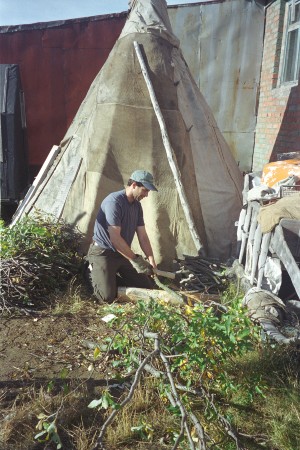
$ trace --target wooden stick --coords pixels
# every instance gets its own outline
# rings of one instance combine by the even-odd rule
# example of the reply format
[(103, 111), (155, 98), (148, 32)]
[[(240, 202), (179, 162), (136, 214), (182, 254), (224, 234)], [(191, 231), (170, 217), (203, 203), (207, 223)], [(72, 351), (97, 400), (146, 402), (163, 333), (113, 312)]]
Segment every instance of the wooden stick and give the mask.
[(262, 238), (261, 249), (258, 262), (258, 269), (257, 288), (261, 288), (264, 272), (265, 265), (269, 248), (270, 241), (271, 237), (271, 233), (269, 232), (270, 233), (263, 234)]
[(248, 236), (247, 249), (245, 267), (245, 272), (246, 276), (250, 276), (251, 274), (252, 265), (253, 257), (253, 253), (254, 239), (257, 223), (257, 219), (258, 211), (253, 208), (252, 214), (250, 222), (249, 234)]
[(203, 246), (200, 240), (188, 202), (184, 188), (182, 183), (179, 169), (176, 160), (175, 154), (170, 142), (165, 122), (154, 91), (139, 45), (135, 40), (134, 42), (134, 46), (142, 71), (149, 93), (152, 104), (160, 126), (162, 137), (166, 152), (168, 161), (172, 172), (182, 206), (188, 225), (192, 237), (197, 251), (199, 252)]
[(172, 272), (164, 271), (157, 269), (153, 269), (153, 271), (156, 275), (171, 279), (175, 280), (176, 274)]
[(253, 285), (257, 269), (258, 260), (261, 247), (262, 235), (260, 224), (258, 224), (255, 233), (254, 238), (253, 251), (252, 264), (250, 277), (250, 281), (251, 285)]
[(252, 205), (249, 203), (248, 202), (246, 215), (244, 223), (242, 227), (242, 238), (240, 251), (239, 260), (239, 261), (242, 265), (244, 253), (245, 250), (248, 237), (248, 233), (249, 227), (252, 211)]

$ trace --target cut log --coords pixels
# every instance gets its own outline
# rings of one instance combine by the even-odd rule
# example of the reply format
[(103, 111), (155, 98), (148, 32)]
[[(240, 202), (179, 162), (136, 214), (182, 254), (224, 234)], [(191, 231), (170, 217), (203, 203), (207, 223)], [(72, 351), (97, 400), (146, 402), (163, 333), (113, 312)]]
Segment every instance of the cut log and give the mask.
[[(119, 287), (118, 292), (117, 301), (132, 301), (147, 300), (153, 299), (162, 302), (168, 303), (173, 305), (177, 305), (181, 304), (178, 299), (173, 296), (169, 293), (163, 290), (153, 289), (149, 289), (130, 287)], [(194, 304), (199, 302), (204, 303), (208, 301), (218, 302), (221, 298), (215, 294), (192, 293), (185, 291), (177, 291), (184, 299), (188, 303)]]

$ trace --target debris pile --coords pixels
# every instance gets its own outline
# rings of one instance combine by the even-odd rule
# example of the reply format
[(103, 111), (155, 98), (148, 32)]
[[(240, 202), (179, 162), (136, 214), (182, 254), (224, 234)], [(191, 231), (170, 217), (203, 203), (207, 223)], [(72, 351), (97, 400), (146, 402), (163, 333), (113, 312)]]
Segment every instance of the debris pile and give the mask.
[(176, 264), (180, 266), (176, 273), (181, 278), (179, 282), (180, 288), (182, 290), (193, 292), (200, 292), (212, 294), (217, 294), (224, 290), (227, 286), (227, 278), (225, 274), (226, 266), (214, 259), (205, 258), (197, 256), (196, 257), (184, 255), (184, 259), (176, 259)]
[(24, 217), (12, 227), (0, 226), (2, 241), (0, 253), (1, 260), (0, 273), (1, 282), (0, 287), (0, 313), (15, 308), (25, 308), (35, 306), (45, 306), (49, 301), (50, 296), (64, 289), (71, 278), (79, 274), (82, 262), (82, 257), (78, 250), (82, 236), (80, 232), (64, 222), (55, 220), (51, 216), (45, 217), (37, 213), (35, 217)]

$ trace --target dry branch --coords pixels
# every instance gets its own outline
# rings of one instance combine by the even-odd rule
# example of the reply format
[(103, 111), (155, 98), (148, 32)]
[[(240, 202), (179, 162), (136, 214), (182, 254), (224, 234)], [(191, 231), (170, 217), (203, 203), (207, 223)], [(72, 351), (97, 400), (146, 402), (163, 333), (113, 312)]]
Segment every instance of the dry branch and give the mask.
[[(172, 406), (176, 406), (179, 408), (181, 415), (181, 429), (179, 435), (176, 440), (172, 450), (176, 450), (185, 432), (187, 436), (191, 450), (195, 450), (195, 445), (192, 436), (190, 426), (188, 422), (190, 420), (194, 425), (198, 439), (198, 450), (206, 450), (206, 440), (203, 427), (195, 415), (187, 410), (184, 405), (179, 396), (167, 358), (162, 352), (160, 348), (160, 338), (159, 334), (144, 331), (144, 337), (147, 338), (154, 339), (154, 350), (146, 356), (140, 364), (135, 374), (134, 380), (130, 389), (128, 396), (122, 401), (118, 410), (116, 409), (112, 412), (101, 428), (100, 433), (93, 450), (105, 449), (103, 442), (104, 434), (107, 428), (112, 422), (118, 413), (118, 411), (126, 405), (132, 398), (135, 390), (144, 370), (151, 372), (157, 376), (161, 376), (168, 381), (172, 391), (166, 393)], [(165, 368), (165, 372), (162, 373), (153, 368), (152, 371), (151, 361), (158, 356), (161, 359)]]

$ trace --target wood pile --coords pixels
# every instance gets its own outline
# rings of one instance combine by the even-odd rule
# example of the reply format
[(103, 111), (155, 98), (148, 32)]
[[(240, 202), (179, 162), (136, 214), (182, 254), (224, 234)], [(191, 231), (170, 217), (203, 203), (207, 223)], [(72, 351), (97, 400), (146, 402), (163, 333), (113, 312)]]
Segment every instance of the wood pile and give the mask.
[(226, 266), (215, 260), (196, 256), (196, 257), (184, 255), (184, 259), (176, 259), (176, 262), (179, 267), (176, 273), (181, 278), (179, 282), (180, 288), (181, 290), (193, 292), (200, 292), (210, 294), (218, 294), (223, 291), (224, 291), (227, 286), (227, 278), (225, 274)]

